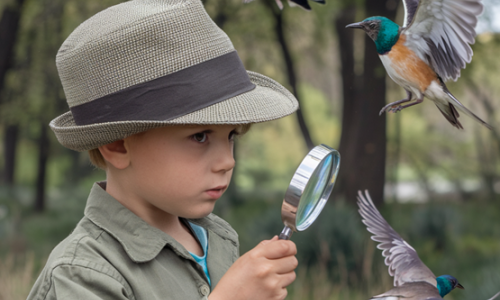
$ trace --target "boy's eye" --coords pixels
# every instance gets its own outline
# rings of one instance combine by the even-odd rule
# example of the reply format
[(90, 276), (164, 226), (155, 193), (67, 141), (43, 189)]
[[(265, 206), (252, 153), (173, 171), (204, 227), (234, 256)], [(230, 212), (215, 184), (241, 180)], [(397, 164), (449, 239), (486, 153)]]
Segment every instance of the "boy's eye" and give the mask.
[(207, 139), (207, 133), (203, 132), (199, 132), (201, 133), (197, 133), (192, 136), (195, 141), (201, 143), (205, 142)]

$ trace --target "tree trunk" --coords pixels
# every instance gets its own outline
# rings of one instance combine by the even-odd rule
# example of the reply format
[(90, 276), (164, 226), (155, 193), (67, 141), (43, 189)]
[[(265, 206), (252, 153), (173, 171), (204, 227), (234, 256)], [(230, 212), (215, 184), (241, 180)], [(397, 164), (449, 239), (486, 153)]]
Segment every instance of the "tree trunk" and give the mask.
[(335, 190), (334, 199), (341, 195), (347, 199), (346, 191), (350, 182), (354, 181), (357, 174), (353, 168), (356, 164), (356, 154), (355, 150), (357, 146), (357, 135), (359, 131), (355, 125), (359, 123), (360, 115), (358, 114), (360, 102), (355, 99), (358, 95), (357, 91), (362, 85), (363, 77), (355, 75), (354, 68), (355, 63), (354, 58), (354, 31), (345, 28), (345, 26), (356, 21), (355, 18), (357, 9), (355, 3), (345, 7), (339, 15), (334, 21), (334, 26), (336, 30), (338, 41), (341, 65), (341, 71), (343, 94), (342, 123), (341, 122), (342, 129), (339, 147), (339, 151), (341, 155), (341, 165), (337, 185)]
[[(5, 7), (0, 20), (0, 105), (3, 102), (1, 96), (3, 90), (6, 74), (13, 63), (13, 52), (16, 38), (19, 26), (19, 22), (21, 14), (21, 10), (24, 0), (16, 0)], [(6, 184), (12, 186), (14, 182), (15, 159), (15, 155), (18, 133), (18, 125), (6, 125), (4, 138), (5, 160), (3, 175), (3, 179)]]
[[(347, 24), (361, 20), (354, 20), (357, 8), (353, 5), (348, 5), (340, 14), (335, 23), (338, 35), (342, 66), (341, 66), (343, 82), (343, 114), (341, 140), (339, 148), (342, 158), (339, 179), (339, 185), (337, 194), (341, 194), (348, 202), (355, 203), (357, 191), (368, 189), (375, 203), (379, 204), (383, 203), (385, 178), (386, 134), (386, 121), (385, 114), (379, 117), (378, 113), (385, 104), (386, 92), (386, 73), (379, 59), (372, 40), (365, 36), (365, 45), (363, 66), (364, 71), (362, 77), (354, 74), (354, 57), (353, 40), (354, 30), (344, 28)], [(371, 0), (365, 2), (365, 9), (368, 16), (380, 15), (394, 19), (396, 8), (388, 9), (387, 0)]]
[(17, 143), (18, 137), (18, 125), (9, 125), (5, 128), (4, 145), (4, 154), (5, 152), (4, 161), (4, 167), (5, 165), (3, 180), (7, 186), (14, 186), (15, 164)]
[[(13, 55), (12, 55), (19, 26), (19, 22), (21, 14), (21, 8), (24, 0), (16, 0), (11, 4), (6, 6), (2, 14), (2, 18), (0, 20), (0, 85), (0, 91), (2, 91), (4, 83), (5, 76), (9, 68), (11, 67), (13, 59)], [(1, 98), (0, 101), (1, 104)]]
[[(295, 68), (291, 55), (288, 44), (285, 37), (283, 29), (283, 22), (282, 11), (277, 8), (274, 0), (266, 0), (265, 2), (269, 8), (273, 15), (275, 20), (275, 32), (277, 36), (281, 49), (286, 68), (288, 81), (289, 84), (292, 89), (292, 92), (298, 101), (300, 106), (301, 101), (297, 90), (297, 82)], [(308, 128), (302, 112), (302, 105), (296, 113), (297, 119), (304, 141), (306, 145), (309, 150), (315, 146), (313, 142)]]
[(45, 199), (47, 164), (49, 152), (49, 141), (47, 131), (47, 127), (46, 123), (42, 121), (40, 124), (40, 135), (38, 143), (39, 150), (38, 163), (38, 169), (36, 185), (35, 202), (34, 207), (35, 211), (40, 212), (44, 211), (45, 207)]

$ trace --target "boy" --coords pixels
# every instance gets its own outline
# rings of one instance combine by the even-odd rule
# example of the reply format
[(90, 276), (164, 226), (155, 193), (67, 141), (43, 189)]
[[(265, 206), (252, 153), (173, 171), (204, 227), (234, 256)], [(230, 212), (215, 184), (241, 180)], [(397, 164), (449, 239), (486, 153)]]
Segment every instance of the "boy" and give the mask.
[(28, 299), (284, 299), (287, 286), (295, 279), (296, 249), (292, 241), (266, 240), (239, 258), (237, 234), (227, 223), (211, 213), (216, 201), (228, 187), (235, 162), (233, 158), (233, 137), (249, 128), (249, 124), (276, 119), (293, 113), (298, 108), (296, 99), (284, 88), (272, 80), (259, 74), (245, 71), (229, 39), (210, 19), (199, 0), (134, 0), (108, 8), (80, 25), (61, 46), (56, 61), (70, 111), (53, 120), (50, 125), (62, 145), (77, 151), (89, 151), (92, 162), (106, 170), (106, 182), (96, 183), (91, 190), (83, 218), (72, 233), (53, 250)]

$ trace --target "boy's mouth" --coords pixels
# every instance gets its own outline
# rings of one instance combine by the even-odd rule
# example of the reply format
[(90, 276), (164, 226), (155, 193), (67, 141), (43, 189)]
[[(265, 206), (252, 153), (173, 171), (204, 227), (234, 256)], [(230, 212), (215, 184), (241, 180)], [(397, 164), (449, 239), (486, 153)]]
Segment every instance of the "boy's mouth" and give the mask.
[(217, 186), (212, 189), (210, 189), (206, 191), (209, 196), (213, 199), (217, 199), (221, 197), (224, 192), (227, 188), (227, 185), (221, 185)]
[(227, 186), (228, 185), (223, 185), (207, 190), (206, 192), (211, 198), (215, 199), (220, 198), (225, 190), (226, 190)]

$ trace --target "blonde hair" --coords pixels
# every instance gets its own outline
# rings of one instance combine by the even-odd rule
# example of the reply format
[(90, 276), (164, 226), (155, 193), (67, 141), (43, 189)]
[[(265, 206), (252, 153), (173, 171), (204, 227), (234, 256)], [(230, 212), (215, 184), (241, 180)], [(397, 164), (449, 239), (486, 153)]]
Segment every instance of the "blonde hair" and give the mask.
[[(97, 147), (88, 151), (90, 161), (92, 165), (100, 169), (105, 170), (107, 169), (106, 161)], [(248, 132), (251, 127), (252, 124), (243, 124), (236, 130), (238, 131), (238, 135), (243, 135)]]
[(107, 166), (106, 167), (106, 162), (104, 158), (98, 148), (96, 148), (88, 151), (90, 161), (92, 165), (100, 169), (105, 170), (106, 170)]

